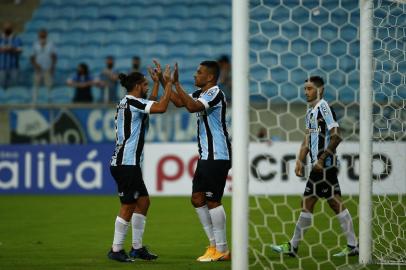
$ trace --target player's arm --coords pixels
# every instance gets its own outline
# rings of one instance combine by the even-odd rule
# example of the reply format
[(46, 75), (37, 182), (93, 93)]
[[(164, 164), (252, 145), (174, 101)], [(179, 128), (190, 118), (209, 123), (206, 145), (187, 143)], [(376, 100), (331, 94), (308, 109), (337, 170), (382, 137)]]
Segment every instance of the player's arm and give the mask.
[(197, 112), (203, 111), (205, 108), (203, 104), (199, 101), (195, 100), (185, 92), (181, 85), (178, 83), (174, 85), (177, 92), (178, 96), (183, 103), (187, 110), (192, 113)]
[(303, 166), (307, 155), (309, 151), (309, 133), (307, 129), (305, 136), (305, 137), (301, 145), (296, 162), (295, 170), (295, 174), (300, 177), (304, 176), (303, 175)]
[(152, 91), (148, 99), (151, 100), (156, 101), (157, 99), (159, 88), (159, 78), (157, 72), (153, 71), (150, 67), (148, 67), (148, 71), (152, 80), (153, 80), (153, 86)]
[(327, 157), (334, 154), (338, 145), (341, 143), (342, 139), (340, 135), (340, 132), (338, 127), (333, 127), (330, 131), (330, 141), (325, 151), (320, 155), (315, 167), (316, 170), (322, 170), (324, 166), (324, 162)]
[(165, 81), (166, 79), (166, 84), (164, 90), (164, 94), (160, 99), (158, 102), (154, 102), (151, 107), (150, 109), (150, 113), (164, 113), (167, 109), (170, 98), (172, 91), (172, 86), (170, 70), (169, 64), (165, 70), (164, 75)]
[(336, 121), (334, 112), (333, 112), (326, 102), (324, 105), (323, 103), (319, 106), (321, 106), (321, 113), (326, 123), (328, 129), (330, 133), (330, 141), (327, 147), (324, 152), (319, 155), (319, 158), (317, 162), (313, 168), (317, 171), (322, 171), (322, 170), (324, 166), (324, 162), (327, 157), (334, 154), (337, 147), (342, 140), (341, 136), (340, 135), (338, 123)]
[[(187, 110), (192, 113), (197, 112), (199, 112), (205, 110), (205, 107), (203, 103), (199, 101), (194, 99), (189, 95), (185, 92), (183, 88), (179, 82), (179, 77), (178, 66), (176, 62), (175, 64), (173, 80), (174, 81), (175, 87), (177, 94), (174, 99), (173, 103), (177, 106), (180, 107), (179, 105), (186, 107)], [(177, 101), (178, 105), (176, 105), (175, 101), (176, 103)], [(180, 99), (181, 103), (179, 101)]]

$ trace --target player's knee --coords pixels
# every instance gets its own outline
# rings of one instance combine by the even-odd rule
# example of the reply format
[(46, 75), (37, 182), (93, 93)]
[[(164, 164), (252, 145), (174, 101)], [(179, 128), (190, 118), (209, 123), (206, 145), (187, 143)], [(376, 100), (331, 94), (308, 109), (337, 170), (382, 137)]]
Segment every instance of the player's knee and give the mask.
[(192, 204), (195, 208), (204, 206), (206, 204), (204, 196), (200, 195), (202, 194), (195, 193), (197, 194), (192, 194), (191, 198), (191, 202)]
[(221, 202), (217, 201), (212, 201), (208, 200), (207, 203), (209, 209), (213, 209), (221, 205)]

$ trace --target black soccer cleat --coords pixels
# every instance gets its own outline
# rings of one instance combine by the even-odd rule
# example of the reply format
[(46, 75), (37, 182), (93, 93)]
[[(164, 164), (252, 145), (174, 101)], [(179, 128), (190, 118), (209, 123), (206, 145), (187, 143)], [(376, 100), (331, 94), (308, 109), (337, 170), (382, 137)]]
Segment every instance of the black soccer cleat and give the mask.
[(123, 262), (133, 262), (134, 260), (129, 257), (124, 250), (121, 250), (117, 252), (113, 252), (113, 250), (110, 250), (108, 254), (107, 253), (108, 258), (116, 261)]
[(142, 248), (137, 249), (131, 248), (131, 250), (129, 254), (130, 257), (135, 259), (150, 260), (155, 260), (159, 257), (158, 256), (148, 251), (147, 247), (143, 246)]

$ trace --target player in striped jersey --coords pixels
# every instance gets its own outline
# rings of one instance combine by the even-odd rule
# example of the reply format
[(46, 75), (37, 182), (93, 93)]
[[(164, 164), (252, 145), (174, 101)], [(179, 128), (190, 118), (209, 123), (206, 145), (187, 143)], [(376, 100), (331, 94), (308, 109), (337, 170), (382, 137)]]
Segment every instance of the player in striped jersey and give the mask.
[[(185, 107), (188, 111), (197, 115), (198, 139), (199, 158), (193, 180), (193, 187), (191, 201), (196, 210), (204, 230), (210, 242), (210, 244), (204, 255), (196, 259), (203, 262), (212, 261), (230, 260), (231, 256), (228, 248), (226, 236), (226, 215), (221, 202), (228, 172), (231, 167), (231, 145), (227, 129), (226, 120), (226, 101), (224, 93), (219, 88), (217, 84), (220, 71), (217, 61), (203, 61), (200, 64), (194, 76), (195, 84), (199, 89), (191, 94), (187, 94), (179, 82), (178, 65), (175, 65), (173, 80), (176, 90), (171, 96), (171, 101), (178, 107)], [(158, 70), (160, 69), (159, 63), (155, 62)]]
[[(115, 119), (116, 145), (111, 161), (110, 171), (117, 184), (121, 205), (120, 212), (116, 219), (114, 236), (112, 248), (108, 254), (108, 258), (123, 262), (132, 262), (134, 257), (146, 260), (153, 260), (158, 257), (150, 252), (142, 244), (142, 238), (145, 226), (146, 217), (150, 202), (148, 193), (143, 180), (140, 163), (142, 162), (144, 141), (148, 128), (148, 115), (152, 113), (162, 113), (166, 111), (170, 98), (172, 85), (169, 65), (167, 66), (164, 73), (167, 83), (165, 89), (164, 94), (158, 102), (155, 101), (158, 93), (159, 85), (159, 78), (155, 72), (149, 69), (151, 77), (154, 82), (152, 93), (147, 100), (148, 82), (144, 75), (138, 72), (134, 72), (128, 75), (120, 74), (119, 77), (121, 85), (126, 88), (127, 94), (120, 102), (117, 106), (117, 110)], [(132, 227), (132, 245), (129, 257), (123, 248), (123, 245), (130, 223)]]
[(339, 133), (339, 128), (334, 111), (323, 98), (324, 86), (324, 82), (322, 78), (318, 76), (311, 76), (305, 83), (305, 94), (310, 107), (307, 111), (306, 116), (306, 133), (305, 138), (301, 146), (296, 164), (295, 172), (297, 176), (303, 176), (303, 164), (308, 153), (310, 154), (312, 169), (307, 182), (302, 203), (302, 210), (296, 225), (292, 239), (288, 242), (281, 245), (270, 245), (275, 252), (287, 254), (291, 256), (296, 256), (298, 249), (298, 245), (306, 230), (310, 227), (312, 220), (312, 215), (314, 207), (319, 198), (325, 198), (331, 208), (336, 214), (347, 240), (347, 246), (340, 252), (332, 256), (353, 256), (358, 255), (358, 248), (351, 215), (344, 205), (341, 198), (341, 192), (337, 177), (339, 164), (336, 155), (336, 148), (342, 140)]

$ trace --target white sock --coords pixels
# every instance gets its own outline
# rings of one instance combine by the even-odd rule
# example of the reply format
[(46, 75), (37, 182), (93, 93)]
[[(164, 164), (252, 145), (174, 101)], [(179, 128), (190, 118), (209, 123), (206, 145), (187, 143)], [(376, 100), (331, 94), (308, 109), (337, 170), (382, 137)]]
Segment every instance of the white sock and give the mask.
[(347, 245), (349, 245), (355, 247), (357, 246), (357, 242), (354, 231), (352, 218), (350, 213), (349, 212), (347, 208), (337, 215), (337, 217), (340, 223), (342, 229), (346, 236), (347, 240)]
[(195, 209), (198, 216), (205, 232), (210, 242), (210, 246), (215, 246), (216, 244), (213, 230), (213, 226), (211, 218), (207, 205), (204, 205), (204, 206), (196, 208)]
[(134, 249), (138, 249), (142, 247), (142, 239), (145, 227), (146, 219), (144, 215), (136, 213), (133, 213), (131, 221), (132, 227), (132, 245)]
[(221, 205), (217, 207), (209, 210), (213, 226), (213, 229), (216, 246), (216, 249), (221, 252), (225, 252), (228, 251), (227, 241), (226, 236), (226, 215), (224, 209), (222, 205)]
[(129, 223), (120, 217), (118, 215), (115, 222), (115, 227), (113, 243), (112, 247), (113, 251), (113, 252), (117, 252), (123, 249), (123, 246), (127, 232)]
[(292, 238), (290, 241), (291, 244), (293, 248), (297, 248), (300, 240), (301, 240), (306, 231), (310, 226), (312, 221), (312, 213), (306, 212), (301, 212), (296, 224), (293, 237)]

